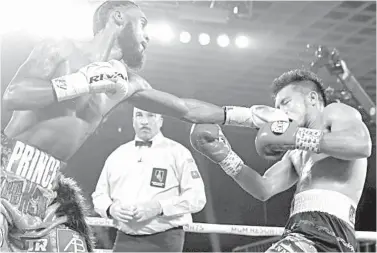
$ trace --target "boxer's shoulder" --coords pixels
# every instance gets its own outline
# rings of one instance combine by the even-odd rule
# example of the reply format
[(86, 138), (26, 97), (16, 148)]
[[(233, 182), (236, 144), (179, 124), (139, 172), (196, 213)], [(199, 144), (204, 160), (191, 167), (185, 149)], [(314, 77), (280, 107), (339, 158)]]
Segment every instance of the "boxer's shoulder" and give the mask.
[(53, 39), (49, 38), (43, 40), (36, 44), (32, 53), (33, 56), (40, 57), (48, 55), (51, 56), (55, 56), (64, 58), (71, 54), (72, 52), (76, 47), (75, 43), (71, 40), (67, 39)]
[(32, 51), (27, 59), (21, 67), (17, 75), (18, 77), (29, 76), (34, 76), (40, 78), (47, 78), (51, 77), (57, 66), (66, 60), (68, 56), (74, 52), (75, 46), (73, 42), (65, 39), (61, 40), (51, 39), (46, 39), (36, 44)]
[(323, 115), (326, 118), (333, 118), (331, 119), (342, 117), (342, 118), (349, 117), (356, 118), (361, 120), (361, 115), (359, 111), (352, 107), (343, 103), (332, 103), (328, 105), (324, 108)]
[(143, 90), (147, 89), (151, 89), (152, 88), (148, 81), (147, 81), (142, 77), (131, 71), (128, 74), (128, 75), (130, 82), (131, 82), (139, 88)]

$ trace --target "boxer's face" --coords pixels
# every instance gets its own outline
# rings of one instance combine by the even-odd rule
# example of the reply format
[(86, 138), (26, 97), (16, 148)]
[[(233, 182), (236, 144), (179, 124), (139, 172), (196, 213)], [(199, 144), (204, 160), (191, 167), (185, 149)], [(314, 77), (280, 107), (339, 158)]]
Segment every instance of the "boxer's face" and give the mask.
[(301, 127), (306, 125), (306, 122), (308, 117), (309, 109), (308, 104), (306, 100), (306, 95), (303, 93), (293, 85), (288, 85), (282, 89), (276, 94), (275, 103), (275, 107), (282, 110), (287, 114), (289, 118), (297, 122)]
[(161, 115), (141, 110), (137, 108), (134, 109), (133, 118), (133, 125), (136, 135), (136, 136), (145, 141), (152, 139), (155, 135), (159, 133), (163, 123), (163, 119)]
[(119, 44), (122, 50), (123, 55), (123, 59), (129, 67), (134, 69), (138, 69), (142, 68), (144, 62), (145, 56), (145, 51), (147, 47), (149, 39), (146, 30), (147, 20), (144, 13), (138, 8), (129, 8), (125, 10), (128, 18), (129, 16), (129, 21), (121, 32), (118, 38)]

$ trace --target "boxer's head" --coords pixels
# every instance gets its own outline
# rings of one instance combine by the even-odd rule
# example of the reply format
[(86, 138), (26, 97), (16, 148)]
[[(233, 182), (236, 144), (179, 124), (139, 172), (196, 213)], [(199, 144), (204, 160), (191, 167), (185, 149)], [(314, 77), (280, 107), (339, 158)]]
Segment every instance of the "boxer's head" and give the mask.
[(143, 66), (145, 55), (145, 50), (149, 40), (146, 31), (147, 20), (144, 13), (141, 10), (138, 5), (131, 1), (107, 1), (97, 8), (93, 18), (93, 31), (95, 35), (102, 30), (108, 27), (117, 31), (117, 43), (122, 52), (122, 57), (124, 61), (130, 68), (139, 69)]
[(297, 69), (290, 71), (284, 73), (273, 81), (273, 93), (275, 101), (275, 107), (284, 111), (288, 116), (290, 118), (298, 122), (299, 126), (306, 126), (317, 117), (318, 113), (322, 111), (327, 102), (322, 82), (315, 74), (309, 71)]
[(161, 129), (163, 123), (163, 119), (161, 115), (141, 110), (142, 109), (134, 108), (133, 115), (133, 125), (135, 132), (136, 136), (145, 141), (147, 141), (151, 139), (162, 130)]

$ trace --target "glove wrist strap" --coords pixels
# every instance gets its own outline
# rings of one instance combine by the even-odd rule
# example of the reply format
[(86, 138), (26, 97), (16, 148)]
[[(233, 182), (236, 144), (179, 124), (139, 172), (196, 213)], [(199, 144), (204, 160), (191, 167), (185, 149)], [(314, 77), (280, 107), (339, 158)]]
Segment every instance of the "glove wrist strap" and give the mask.
[(78, 97), (85, 94), (88, 94), (90, 90), (89, 85), (84, 75), (80, 73), (75, 73), (53, 79), (52, 80), (52, 85), (56, 95), (58, 102), (62, 101), (67, 100)]
[(320, 143), (323, 135), (323, 131), (314, 129), (302, 128), (298, 128), (298, 130), (296, 134), (295, 147), (297, 149), (319, 153), (320, 151)]
[(256, 128), (256, 127), (253, 121), (253, 116), (252, 112), (250, 108), (234, 106), (225, 106), (224, 109), (224, 115), (225, 119), (224, 121), (224, 125), (228, 125), (244, 127)]
[(225, 173), (232, 177), (234, 177), (238, 175), (242, 168), (243, 163), (244, 164), (242, 160), (235, 152), (231, 150), (228, 154), (225, 159), (220, 162), (219, 163), (220, 167), (225, 171)]

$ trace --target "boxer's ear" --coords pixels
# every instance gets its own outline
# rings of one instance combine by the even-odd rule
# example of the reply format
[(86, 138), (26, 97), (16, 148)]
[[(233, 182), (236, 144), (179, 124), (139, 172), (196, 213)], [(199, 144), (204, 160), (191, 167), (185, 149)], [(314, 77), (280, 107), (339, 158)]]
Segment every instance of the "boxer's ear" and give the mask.
[(126, 22), (126, 16), (124, 12), (120, 10), (115, 10), (114, 12), (113, 10), (112, 17), (113, 19), (116, 24), (116, 25), (121, 26), (123, 26)]
[(318, 93), (314, 91), (310, 91), (308, 95), (308, 97), (309, 101), (312, 106), (316, 106), (319, 100), (319, 98)]

